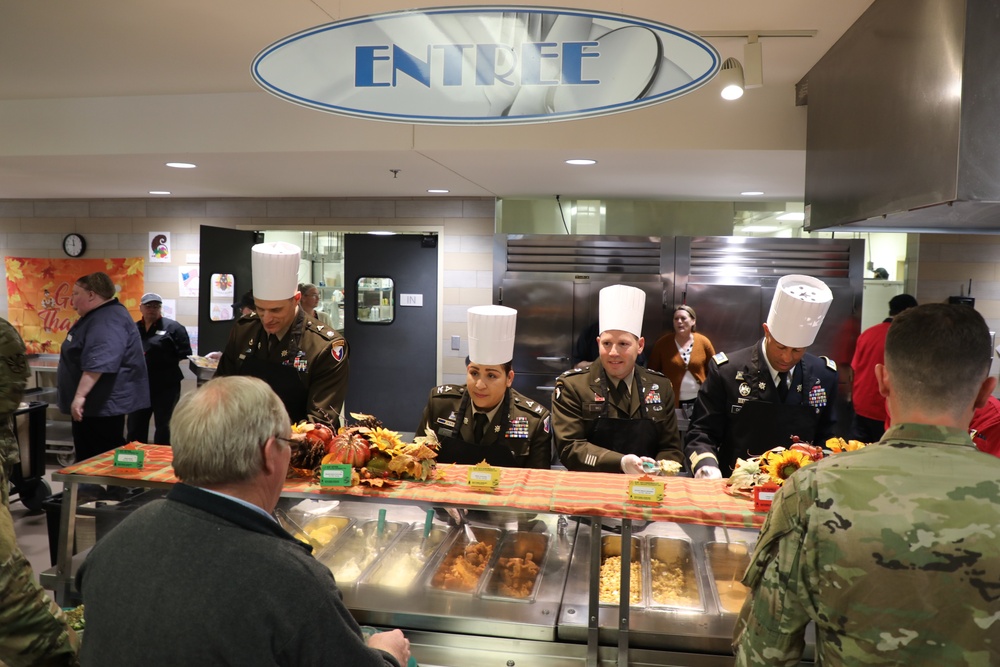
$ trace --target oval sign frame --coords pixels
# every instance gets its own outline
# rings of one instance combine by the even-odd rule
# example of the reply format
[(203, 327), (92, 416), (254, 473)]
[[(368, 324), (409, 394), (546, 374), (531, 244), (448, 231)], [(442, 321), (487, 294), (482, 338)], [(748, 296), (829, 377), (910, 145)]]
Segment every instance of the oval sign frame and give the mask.
[[(706, 85), (718, 72), (722, 62), (716, 49), (697, 35), (669, 25), (623, 15), (542, 7), (490, 5), (445, 7), (383, 13), (341, 20), (304, 30), (277, 41), (262, 50), (252, 61), (251, 73), (256, 83), (269, 93), (298, 105), (344, 116), (401, 123), (439, 125), (512, 125), (571, 120), (619, 113), (669, 101)], [(354, 62), (345, 68), (326, 64)]]

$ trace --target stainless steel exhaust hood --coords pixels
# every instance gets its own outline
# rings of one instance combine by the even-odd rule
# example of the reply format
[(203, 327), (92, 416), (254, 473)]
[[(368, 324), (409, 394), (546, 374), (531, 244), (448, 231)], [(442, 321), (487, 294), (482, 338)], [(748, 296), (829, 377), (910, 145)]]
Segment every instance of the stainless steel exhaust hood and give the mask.
[(809, 72), (799, 86), (807, 91), (808, 115), (805, 197), (807, 215), (804, 228), (811, 231), (840, 227), (849, 230), (1000, 233), (1000, 4), (995, 0), (877, 0)]

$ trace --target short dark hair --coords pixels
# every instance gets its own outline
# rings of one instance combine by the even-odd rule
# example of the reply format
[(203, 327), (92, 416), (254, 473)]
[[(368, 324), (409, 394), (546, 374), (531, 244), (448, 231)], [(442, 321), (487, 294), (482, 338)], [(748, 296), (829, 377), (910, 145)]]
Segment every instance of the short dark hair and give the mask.
[(990, 369), (992, 354), (989, 328), (981, 315), (968, 305), (933, 303), (907, 309), (894, 318), (888, 330), (885, 347), (886, 368), (893, 380), (893, 387), (903, 399), (919, 406), (940, 408), (950, 406), (963, 408), (971, 404)]
[(99, 296), (105, 299), (110, 299), (114, 297), (116, 292), (115, 284), (108, 274), (101, 272), (96, 272), (81, 277), (77, 280), (77, 284), (95, 293)]
[(912, 296), (908, 294), (899, 294), (890, 299), (889, 304), (889, 315), (894, 317), (905, 310), (914, 307), (918, 305), (917, 300)]

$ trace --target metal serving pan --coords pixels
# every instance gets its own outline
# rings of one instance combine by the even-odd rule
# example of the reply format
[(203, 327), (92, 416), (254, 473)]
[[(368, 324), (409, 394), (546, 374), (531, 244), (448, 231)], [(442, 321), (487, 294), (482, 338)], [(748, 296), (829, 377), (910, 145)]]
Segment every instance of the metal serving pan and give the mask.
[[(622, 544), (620, 535), (605, 535), (601, 537), (600, 604), (618, 606), (620, 599), (620, 585)], [(642, 542), (637, 536), (632, 536), (630, 554), (632, 566), (630, 577), (630, 606), (640, 608), (645, 606), (645, 590), (643, 572), (643, 557)]]
[(386, 549), (379, 558), (372, 563), (358, 581), (359, 587), (372, 587), (404, 593), (413, 589), (441, 546), (450, 535), (448, 528), (437, 525), (433, 526), (425, 541), (423, 537), (423, 527), (415, 525), (404, 533)]
[(650, 535), (647, 539), (648, 566), (647, 573), (649, 577), (647, 588), (650, 608), (665, 608), (695, 611), (704, 611), (705, 607), (692, 547), (690, 540)]
[(330, 569), (339, 587), (353, 587), (362, 573), (393, 541), (408, 524), (390, 521), (385, 522), (382, 536), (377, 533), (377, 520), (368, 520), (357, 523), (319, 553), (316, 558)]
[(345, 534), (354, 523), (354, 519), (347, 517), (327, 514), (316, 516), (301, 524), (303, 530), (306, 534), (310, 541), (314, 541), (319, 545), (318, 549), (322, 549), (336, 541), (341, 535)]
[(499, 553), (487, 578), (480, 595), (484, 598), (532, 602), (539, 587), (548, 551), (549, 535), (533, 532), (516, 531), (506, 533), (499, 548)]
[(497, 553), (497, 547), (503, 534), (502, 530), (480, 526), (470, 526), (480, 547), (474, 547), (476, 552), (471, 561), (467, 558), (466, 549), (470, 544), (464, 530), (456, 531), (452, 541), (438, 558), (426, 584), (429, 589), (437, 591), (445, 591), (471, 595), (476, 593), (483, 577)]
[(724, 614), (739, 614), (749, 590), (740, 582), (749, 564), (750, 556), (747, 545), (741, 543), (709, 542), (705, 546), (709, 576), (713, 583), (713, 588), (719, 611)]

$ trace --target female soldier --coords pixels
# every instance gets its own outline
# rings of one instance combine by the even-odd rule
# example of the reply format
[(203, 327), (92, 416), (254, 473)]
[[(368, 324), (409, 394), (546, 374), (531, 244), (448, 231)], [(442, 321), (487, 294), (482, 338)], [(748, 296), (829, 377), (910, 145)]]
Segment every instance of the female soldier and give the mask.
[(432, 389), (417, 432), (418, 437), (429, 427), (436, 433), (442, 444), (437, 461), (444, 463), (476, 464), (485, 459), (491, 466), (549, 468), (551, 460), (551, 443), (549, 411), (537, 402), (529, 399), (511, 388), (514, 376), (512, 365), (516, 310), (500, 306), (478, 306), (468, 310), (469, 360), (467, 366), (467, 383), (463, 385), (442, 385)]

